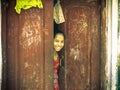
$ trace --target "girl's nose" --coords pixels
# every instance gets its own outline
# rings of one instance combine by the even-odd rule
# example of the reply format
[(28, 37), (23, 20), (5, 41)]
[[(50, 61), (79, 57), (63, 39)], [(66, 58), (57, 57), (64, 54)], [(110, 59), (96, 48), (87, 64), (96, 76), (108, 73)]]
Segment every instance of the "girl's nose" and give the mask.
[(58, 45), (61, 46), (61, 43), (59, 41)]

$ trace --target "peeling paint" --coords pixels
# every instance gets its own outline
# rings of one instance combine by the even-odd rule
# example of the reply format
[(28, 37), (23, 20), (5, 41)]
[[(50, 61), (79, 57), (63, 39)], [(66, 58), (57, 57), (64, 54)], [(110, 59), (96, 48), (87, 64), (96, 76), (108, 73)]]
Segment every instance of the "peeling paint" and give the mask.
[(74, 47), (70, 49), (70, 56), (74, 58), (74, 60), (80, 60), (80, 56), (81, 58), (80, 54), (80, 50), (78, 45), (74, 46)]
[(25, 62), (25, 66), (24, 64), (25, 68), (29, 67), (29, 66), (28, 62)]
[[(22, 27), (22, 31), (19, 33), (21, 34), (19, 40), (20, 38), (20, 45), (24, 48), (31, 46), (33, 44), (38, 45), (41, 41), (42, 36), (41, 38), (41, 32), (43, 32), (39, 30), (41, 30), (41, 26), (40, 28), (41, 24), (39, 21), (41, 19), (40, 16), (39, 16), (35, 14), (30, 14), (28, 18), (27, 16), (28, 16), (26, 13), (24, 20), (25, 18), (25, 22), (22, 23), (24, 24), (20, 27)], [(32, 22), (31, 20), (32, 18)], [(33, 20), (34, 18), (34, 22)]]
[(34, 43), (34, 44), (38, 45), (39, 42), (41, 42), (41, 38), (40, 33), (37, 29), (33, 30), (30, 29), (32, 29), (28, 23), (26, 22), (22, 30), (22, 33), (20, 39), (20, 45), (24, 46), (22, 47), (24, 48), (28, 47)]

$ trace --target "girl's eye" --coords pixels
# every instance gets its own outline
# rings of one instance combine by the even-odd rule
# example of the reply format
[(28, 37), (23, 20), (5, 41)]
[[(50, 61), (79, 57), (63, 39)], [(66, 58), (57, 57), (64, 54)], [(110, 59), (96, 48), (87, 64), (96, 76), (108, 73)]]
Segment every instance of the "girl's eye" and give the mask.
[(61, 43), (64, 43), (64, 41), (61, 41)]
[(60, 42), (57, 40), (55, 40), (55, 42)]

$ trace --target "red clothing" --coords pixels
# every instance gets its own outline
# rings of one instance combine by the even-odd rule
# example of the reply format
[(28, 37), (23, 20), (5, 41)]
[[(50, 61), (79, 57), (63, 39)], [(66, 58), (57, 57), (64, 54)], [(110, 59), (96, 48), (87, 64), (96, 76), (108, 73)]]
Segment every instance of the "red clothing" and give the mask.
[(59, 63), (59, 57), (58, 60), (54, 60), (54, 90), (59, 90), (58, 75)]

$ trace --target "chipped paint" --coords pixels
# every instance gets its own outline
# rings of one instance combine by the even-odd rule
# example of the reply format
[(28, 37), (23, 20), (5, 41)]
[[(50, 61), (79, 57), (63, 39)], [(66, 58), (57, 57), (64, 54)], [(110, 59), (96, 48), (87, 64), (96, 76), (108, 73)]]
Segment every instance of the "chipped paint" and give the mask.
[[(38, 77), (38, 72), (40, 71), (36, 70), (38, 68), (30, 64), (27, 63), (29, 62), (25, 62), (25, 67), (23, 72), (24, 72), (22, 77), (21, 86), (21, 90), (25, 89), (29, 90), (33, 90), (34, 89), (39, 90), (40, 86), (39, 88), (40, 84), (41, 83), (38, 83), (40, 79), (39, 75)], [(34, 83), (33, 84), (33, 82), (34, 82)]]
[(29, 67), (28, 61), (27, 63), (26, 61), (24, 66), (25, 68)]
[(24, 48), (28, 47), (34, 43), (34, 44), (38, 45), (39, 42), (41, 42), (41, 38), (40, 33), (37, 29), (32, 30), (30, 30), (34, 28), (32, 27), (30, 27), (29, 23), (25, 22), (25, 24), (22, 30), (22, 33), (20, 39), (20, 45), (24, 46), (22, 47)]
[[(41, 23), (39, 22), (41, 18), (39, 18), (41, 17), (35, 14), (30, 14), (28, 18), (26, 14), (25, 17), (25, 22), (23, 24), (21, 33), (20, 38), (20, 45), (24, 48), (26, 48), (32, 45), (33, 44), (38, 45), (41, 41), (41, 30), (40, 32), (41, 28), (40, 25), (41, 27)], [(31, 22), (31, 19), (36, 19), (34, 21), (32, 20)]]
[(40, 65), (42, 57), (41, 59), (40, 54), (41, 52), (42, 54), (42, 37), (43, 33), (41, 23), (41, 16), (37, 14), (41, 12), (37, 9), (30, 9), (27, 13), (27, 11), (22, 15), (24, 16), (20, 15), (20, 19), (24, 20), (20, 22), (22, 22), (21, 26), (21, 30), (19, 32), (19, 36), (20, 56), (21, 56), (20, 59), (21, 60), (20, 63), (21, 68), (20, 71), (20, 86), (21, 90), (39, 90), (43, 88), (42, 86), (43, 82), (42, 73), (43, 73), (42, 65)]
[(80, 60), (81, 55), (80, 54), (80, 50), (78, 45), (74, 46), (74, 47), (70, 49), (70, 56), (74, 58), (74, 60)]
[[(67, 82), (66, 80), (67, 88), (67, 89), (78, 90), (85, 90), (90, 89), (90, 71), (91, 67), (90, 66), (89, 50), (88, 52), (89, 46), (87, 45), (91, 44), (89, 42), (89, 34), (88, 36), (89, 30), (89, 15), (88, 11), (89, 13), (89, 8), (87, 7), (81, 7), (77, 8), (73, 8), (69, 10), (67, 14), (69, 19), (68, 18), (67, 25), (69, 26), (66, 26), (68, 31), (68, 33), (67, 31), (68, 35), (67, 52), (67, 61), (66, 76)], [(79, 86), (78, 84), (79, 82)]]

